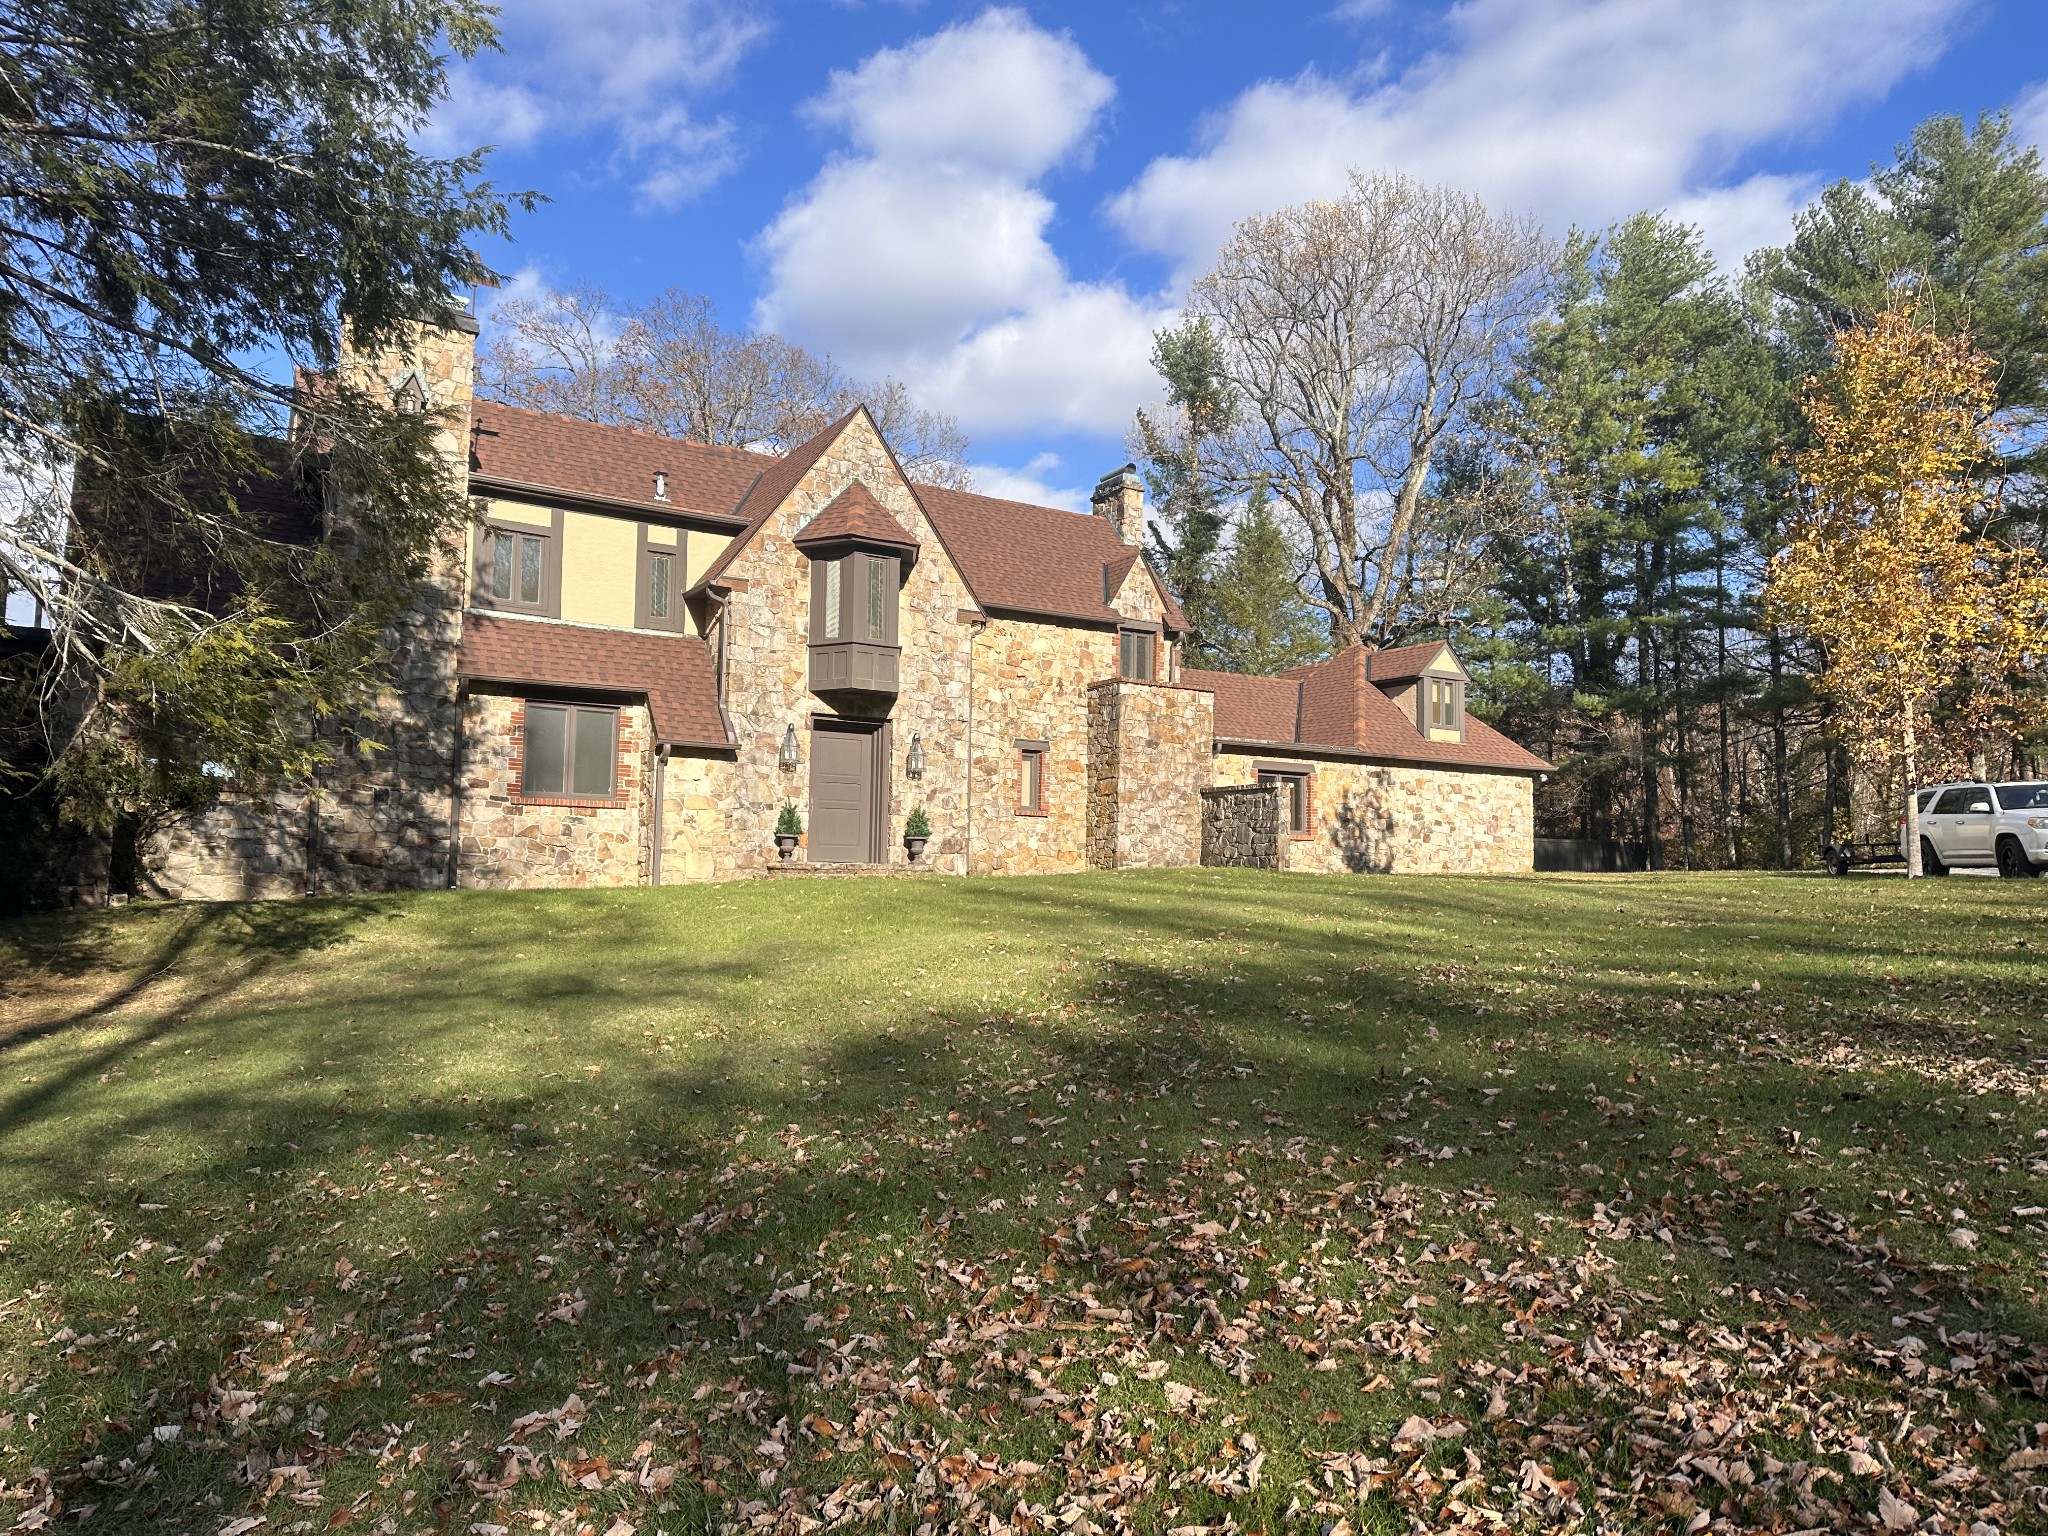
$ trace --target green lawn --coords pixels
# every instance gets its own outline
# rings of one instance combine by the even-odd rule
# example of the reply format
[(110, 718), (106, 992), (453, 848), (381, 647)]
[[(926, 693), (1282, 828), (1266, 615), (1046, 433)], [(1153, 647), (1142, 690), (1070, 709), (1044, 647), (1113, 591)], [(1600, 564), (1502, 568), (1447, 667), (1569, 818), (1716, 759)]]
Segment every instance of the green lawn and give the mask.
[(1370, 879), (1185, 871), (1047, 879), (775, 882), (644, 892), (433, 895), (284, 905), (151, 908), (0, 926), (0, 1526), (183, 1531), (974, 1531), (1738, 1529), (2048, 1529), (2048, 883), (1730, 877)]

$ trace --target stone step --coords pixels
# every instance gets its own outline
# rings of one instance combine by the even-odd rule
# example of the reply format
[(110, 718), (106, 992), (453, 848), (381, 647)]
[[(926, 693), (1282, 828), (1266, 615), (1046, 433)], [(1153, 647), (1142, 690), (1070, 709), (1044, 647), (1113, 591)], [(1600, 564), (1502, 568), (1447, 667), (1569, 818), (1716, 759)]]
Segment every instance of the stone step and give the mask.
[(920, 876), (939, 873), (931, 864), (835, 863), (808, 863), (798, 858), (785, 862), (777, 862), (763, 867), (760, 872), (766, 876), (782, 877), (843, 878), (865, 876), (881, 877), (900, 876)]

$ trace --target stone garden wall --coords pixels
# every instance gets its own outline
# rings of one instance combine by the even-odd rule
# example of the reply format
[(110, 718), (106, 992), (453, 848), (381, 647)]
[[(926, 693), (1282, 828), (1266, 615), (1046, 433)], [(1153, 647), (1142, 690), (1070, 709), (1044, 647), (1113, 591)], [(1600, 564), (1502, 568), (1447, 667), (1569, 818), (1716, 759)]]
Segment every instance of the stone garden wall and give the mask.
[(1253, 784), (1215, 787), (1201, 790), (1201, 862), (1203, 866), (1272, 869), (1282, 868), (1279, 793), (1274, 786)]
[[(1527, 776), (1374, 764), (1311, 762), (1289, 763), (1311, 769), (1311, 836), (1282, 838), (1284, 868), (1335, 873), (1511, 873), (1531, 870), (1534, 856), (1533, 783)], [(1216, 779), (1225, 784), (1255, 783), (1257, 758), (1223, 753), (1215, 759)]]

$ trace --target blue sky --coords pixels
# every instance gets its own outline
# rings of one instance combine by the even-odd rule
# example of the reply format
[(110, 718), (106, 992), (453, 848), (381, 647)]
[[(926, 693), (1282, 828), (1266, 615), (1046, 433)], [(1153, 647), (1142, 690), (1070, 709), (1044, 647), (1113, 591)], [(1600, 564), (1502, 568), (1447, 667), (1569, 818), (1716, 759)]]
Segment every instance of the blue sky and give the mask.
[(1152, 393), (1148, 340), (1236, 218), (1339, 188), (1348, 167), (1403, 169), (1538, 215), (1554, 230), (1603, 225), (1639, 208), (1667, 208), (1700, 224), (1725, 263), (1787, 234), (1793, 211), (1824, 181), (1862, 175), (1927, 114), (2013, 107), (2028, 138), (2048, 143), (2048, 0), (1329, 0), (1324, 5), (835, 3), (811, 0), (503, 0), (504, 52), (458, 67), (453, 95), (425, 135), (436, 150), (494, 144), (493, 177), (552, 198), (490, 256), (517, 292), (589, 282), (632, 300), (674, 285), (711, 294), (728, 323), (772, 326), (866, 376), (893, 375), (968, 428), (983, 489), (1072, 505), (1101, 472), (1120, 463), (1130, 413)]

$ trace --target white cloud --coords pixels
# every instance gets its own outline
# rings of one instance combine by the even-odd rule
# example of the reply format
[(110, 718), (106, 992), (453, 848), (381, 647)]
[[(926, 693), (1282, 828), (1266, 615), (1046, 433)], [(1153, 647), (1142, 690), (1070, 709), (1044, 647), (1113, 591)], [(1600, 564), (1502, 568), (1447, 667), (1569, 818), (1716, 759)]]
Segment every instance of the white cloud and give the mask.
[(2032, 145), (2048, 156), (2048, 79), (2030, 87), (2014, 105), (2013, 114), (2015, 135), (2019, 141)]
[(1015, 10), (994, 9), (905, 47), (878, 52), (850, 71), (839, 72), (806, 115), (844, 136), (851, 150), (833, 157), (759, 238), (769, 281), (756, 313), (760, 324), (829, 351), (855, 374), (901, 377), (919, 398), (956, 414), (971, 432), (1006, 431), (1053, 425), (1110, 433), (1122, 431), (1133, 405), (1150, 390), (1149, 333), (1167, 314), (1163, 303), (1136, 300), (1118, 285), (1075, 283), (1046, 238), (1056, 209), (1039, 184), (1053, 169), (1081, 158), (1114, 88), (1069, 37), (1041, 30)]
[(523, 149), (546, 135), (601, 135), (611, 139), (607, 162), (649, 203), (673, 207), (731, 171), (738, 163), (730, 121), (701, 115), (695, 101), (727, 83), (741, 58), (766, 34), (766, 25), (739, 0), (525, 0), (505, 7), (499, 21), (505, 48), (459, 64), (451, 71), (450, 94), (420, 136), (423, 147), (446, 155), (489, 144)]
[(1721, 184), (1746, 151), (1812, 131), (1854, 102), (1873, 99), (1942, 51), (1945, 26), (1965, 0), (1724, 0), (1465, 0), (1446, 17), (1447, 45), (1394, 77), (1357, 90), (1315, 73), (1250, 88), (1207, 125), (1197, 153), (1159, 158), (1110, 207), (1131, 240), (1191, 273), (1202, 269), (1237, 218), (1339, 189), (1348, 167), (1395, 168), (1476, 191), (1501, 207), (1532, 210), (1554, 226), (1603, 224), (1643, 207), (1679, 206), (1690, 218), (1728, 220), (1708, 227), (1709, 242), (1722, 254), (1784, 232), (1769, 221), (1796, 184), (1784, 178), (1754, 178), (1732, 189)]
[(1019, 469), (977, 464), (971, 466), (977, 492), (988, 496), (1075, 511), (1088, 510), (1089, 488), (1056, 484), (1051, 478), (1062, 462), (1057, 454), (1039, 453)]

